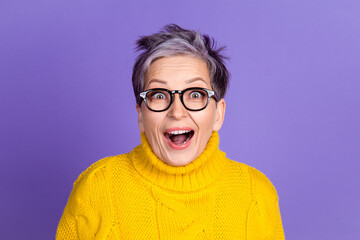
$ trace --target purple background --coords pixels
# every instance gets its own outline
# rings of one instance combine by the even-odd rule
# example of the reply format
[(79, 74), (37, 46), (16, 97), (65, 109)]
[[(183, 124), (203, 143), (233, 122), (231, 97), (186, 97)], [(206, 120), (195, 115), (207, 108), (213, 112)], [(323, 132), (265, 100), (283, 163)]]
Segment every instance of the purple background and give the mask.
[(77, 1), (3, 0), (0, 4), (0, 189), (0, 227), (1, 239), (54, 239), (57, 225), (76, 177), (92, 163), (104, 157), (128, 152), (140, 142), (134, 98), (131, 85), (131, 70), (135, 57), (134, 42), (138, 36), (155, 32), (168, 23), (174, 23), (210, 34), (222, 45), (228, 45), (226, 54), (231, 57), (228, 67), (232, 75), (230, 87), (226, 98), (227, 109), (224, 127), (220, 132), (221, 147), (230, 158), (254, 166), (266, 174), (277, 188), (285, 233), (288, 239), (360, 239), (359, 175), (360, 165), (360, 4), (359, 0), (240, 1), (189, 1), (146, 1)]

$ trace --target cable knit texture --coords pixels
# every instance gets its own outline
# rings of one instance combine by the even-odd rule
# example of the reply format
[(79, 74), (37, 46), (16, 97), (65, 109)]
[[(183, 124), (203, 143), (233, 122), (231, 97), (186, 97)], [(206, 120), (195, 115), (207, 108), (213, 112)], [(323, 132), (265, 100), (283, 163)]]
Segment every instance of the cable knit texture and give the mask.
[(184, 239), (188, 240), (197, 239), (247, 239), (251, 240), (270, 239), (285, 239), (280, 214), (276, 190), (266, 176), (257, 170), (244, 164), (233, 161), (227, 158), (223, 152), (218, 149), (219, 139), (217, 131), (213, 133), (203, 153), (191, 163), (185, 166), (177, 167), (168, 165), (155, 156), (143, 132), (141, 136), (141, 144), (129, 153), (105, 158), (95, 163), (80, 175), (75, 183), (57, 229), (56, 239), (169, 239), (173, 240)]

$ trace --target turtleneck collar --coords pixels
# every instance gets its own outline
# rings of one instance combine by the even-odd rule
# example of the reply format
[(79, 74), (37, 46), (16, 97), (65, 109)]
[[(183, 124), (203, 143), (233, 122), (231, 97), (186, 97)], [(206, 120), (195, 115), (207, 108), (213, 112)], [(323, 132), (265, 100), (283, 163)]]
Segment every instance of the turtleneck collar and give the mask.
[(219, 149), (219, 137), (217, 132), (213, 132), (209, 140), (205, 149), (201, 155), (192, 162), (184, 166), (172, 166), (165, 163), (154, 154), (148, 141), (143, 131), (141, 134), (141, 140), (142, 144), (136, 147), (131, 153), (131, 159), (136, 170), (145, 178), (152, 183), (162, 188), (174, 191), (185, 192), (195, 191), (205, 187), (210, 184), (220, 175), (226, 164), (226, 160), (225, 153)]

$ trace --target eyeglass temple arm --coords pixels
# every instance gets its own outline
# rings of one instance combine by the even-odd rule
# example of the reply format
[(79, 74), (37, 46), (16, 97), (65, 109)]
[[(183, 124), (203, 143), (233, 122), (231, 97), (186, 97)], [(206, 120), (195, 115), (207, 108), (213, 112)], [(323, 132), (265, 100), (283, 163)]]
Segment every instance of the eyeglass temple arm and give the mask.
[(209, 90), (205, 90), (208, 92), (209, 96), (209, 98), (214, 97), (217, 102), (218, 100), (218, 98), (215, 92), (216, 91)]

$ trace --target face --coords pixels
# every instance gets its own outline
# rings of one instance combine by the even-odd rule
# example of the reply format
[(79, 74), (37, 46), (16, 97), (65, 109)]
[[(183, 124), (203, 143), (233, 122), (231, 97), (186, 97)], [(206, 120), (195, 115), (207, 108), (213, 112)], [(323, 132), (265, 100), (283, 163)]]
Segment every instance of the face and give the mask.
[[(223, 122), (225, 110), (225, 103), (224, 98), (217, 102), (212, 97), (208, 105), (204, 110), (198, 111), (190, 111), (185, 109), (180, 100), (180, 95), (175, 93), (172, 105), (166, 111), (160, 112), (154, 112), (149, 110), (142, 101), (141, 106), (137, 106), (139, 126), (140, 131), (144, 132), (156, 156), (167, 164), (174, 166), (183, 166), (189, 164), (199, 156), (204, 150), (213, 131), (219, 131)], [(181, 56), (165, 57), (161, 58), (153, 62), (149, 67), (146, 76), (144, 90), (155, 88), (165, 88), (171, 90), (182, 90), (192, 87), (199, 87), (212, 90), (210, 80), (209, 72), (205, 62), (194, 57), (179, 55)]]

